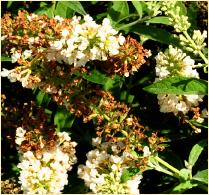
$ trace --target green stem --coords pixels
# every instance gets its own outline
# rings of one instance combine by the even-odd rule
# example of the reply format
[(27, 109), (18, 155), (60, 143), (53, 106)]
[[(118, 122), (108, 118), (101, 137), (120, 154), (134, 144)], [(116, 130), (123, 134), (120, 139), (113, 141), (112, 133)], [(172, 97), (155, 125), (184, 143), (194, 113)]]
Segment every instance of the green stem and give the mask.
[(126, 28), (134, 25), (138, 23), (142, 23), (146, 21), (147, 20), (151, 19), (153, 17), (148, 16), (141, 19), (140, 17), (139, 19), (135, 21), (122, 26), (116, 29), (118, 30), (118, 31)]
[(119, 24), (120, 22), (124, 20), (129, 18), (138, 16), (138, 14), (131, 14), (117, 21), (115, 25)]
[(172, 166), (162, 159), (160, 157), (156, 156), (155, 159), (160, 163), (172, 171), (176, 174), (179, 175), (180, 173), (180, 171), (174, 167)]
[(108, 121), (110, 121), (110, 118), (105, 114), (103, 114), (104, 118)]
[(54, 13), (55, 11), (56, 1), (54, 0), (52, 2), (52, 6), (53, 18), (55, 16)]
[(175, 177), (175, 176), (172, 172), (165, 170), (156, 168), (158, 169), (155, 170), (159, 170), (157, 171), (162, 172), (173, 177)]
[[(195, 43), (190, 36), (187, 31), (183, 31), (183, 33), (194, 49), (196, 48), (196, 44)], [(208, 60), (202, 52), (203, 51), (198, 51), (200, 57), (204, 60), (205, 64), (208, 64)]]
[(189, 120), (185, 120), (185, 122), (189, 124), (195, 131), (195, 132), (199, 132), (200, 131), (199, 128), (198, 128), (192, 124)]
[(200, 64), (202, 65), (193, 65), (192, 68), (201, 68), (209, 66), (206, 64)]

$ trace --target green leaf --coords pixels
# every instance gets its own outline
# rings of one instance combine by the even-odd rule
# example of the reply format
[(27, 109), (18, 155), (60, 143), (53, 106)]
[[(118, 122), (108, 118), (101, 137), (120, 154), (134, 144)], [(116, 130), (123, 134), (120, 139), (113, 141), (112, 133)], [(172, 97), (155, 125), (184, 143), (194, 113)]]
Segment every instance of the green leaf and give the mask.
[(41, 7), (34, 12), (35, 14), (40, 15), (46, 15), (50, 18), (53, 18), (54, 16), (54, 11), (52, 6), (50, 7)]
[(182, 183), (181, 183), (173, 188), (171, 192), (169, 193), (182, 193), (189, 189), (193, 188), (194, 187), (199, 185), (195, 183), (193, 183), (190, 181), (186, 181)]
[(189, 22), (191, 25), (189, 30), (193, 30), (192, 31), (196, 29), (198, 29), (197, 23), (198, 21), (197, 17), (198, 13), (198, 6), (197, 8), (198, 2), (196, 1), (192, 2), (191, 1), (187, 10), (187, 14)]
[(195, 174), (197, 175), (194, 175), (192, 179), (203, 183), (206, 184), (208, 184), (208, 169), (204, 169), (206, 170), (199, 171)]
[(178, 76), (173, 76), (175, 77), (169, 77), (162, 80), (156, 82), (151, 85), (148, 86), (143, 88), (145, 91), (156, 94), (174, 94), (179, 95), (190, 94), (207, 95), (208, 93), (208, 82), (204, 80), (195, 78), (191, 78)]
[[(128, 28), (130, 33), (131, 32), (132, 32), (136, 34), (145, 36), (148, 39), (155, 40), (153, 41), (158, 41), (158, 42), (170, 45), (170, 44), (178, 46), (179, 45), (179, 41), (178, 38), (174, 37), (174, 35), (173, 34), (166, 31), (166, 30), (150, 26), (140, 24), (136, 24)], [(120, 27), (121, 30), (126, 30), (126, 27)]]
[(72, 126), (74, 122), (75, 118), (75, 116), (68, 111), (67, 111), (65, 107), (60, 107), (57, 111), (54, 117), (54, 124), (57, 125), (57, 131), (60, 131), (64, 129), (70, 129)]
[(184, 168), (180, 170), (179, 173), (180, 177), (184, 180), (186, 181), (187, 179), (188, 181), (191, 171), (185, 168)]
[(121, 178), (121, 182), (124, 183), (130, 179), (138, 173), (140, 172), (140, 169), (139, 168), (131, 167), (126, 169), (125, 169), (122, 174)]
[(1, 56), (1, 62), (6, 61), (11, 62), (11, 58), (6, 56)]
[(8, 1), (7, 5), (7, 9), (10, 8), (13, 3), (13, 1)]
[(93, 83), (104, 85), (105, 85), (109, 78), (104, 74), (103, 74), (97, 70), (92, 70), (90, 74), (85, 74), (84, 73), (83, 78)]
[(105, 88), (103, 89), (107, 91), (109, 90), (114, 91), (116, 89), (121, 88), (121, 87), (123, 83), (122, 78), (120, 76), (116, 75), (115, 74), (113, 78), (109, 78), (108, 76), (108, 78), (103, 87)]
[(78, 13), (82, 15), (86, 15), (87, 14), (82, 5), (79, 1), (63, 1), (62, 4), (63, 4), (67, 7)]
[(160, 24), (171, 25), (170, 20), (169, 22), (169, 17), (165, 16), (156, 16), (158, 17), (151, 18), (151, 19), (146, 21), (146, 23), (153, 23)]
[(191, 123), (197, 127), (208, 129), (208, 123), (207, 122), (199, 123), (195, 120), (189, 120)]
[(139, 85), (145, 85), (146, 86), (149, 82), (151, 85), (151, 80), (152, 80), (156, 77), (151, 73), (149, 74), (145, 75), (147, 76), (141, 77), (140, 77), (138, 81), (135, 83), (134, 82), (134, 86)]
[(134, 97), (136, 96), (132, 95), (126, 91), (122, 91), (120, 96), (120, 100), (123, 101), (124, 101), (128, 103), (132, 103), (134, 99)]
[(65, 3), (67, 2), (65, 2), (59, 1), (57, 4), (55, 11), (55, 15), (58, 15), (64, 18), (69, 18), (73, 16), (74, 11), (68, 7), (67, 7)]
[[(184, 6), (184, 2), (180, 1), (177, 1), (175, 7), (178, 6), (180, 7), (180, 11), (179, 14), (181, 15), (185, 15), (186, 17), (187, 13), (187, 9), (185, 5)], [(175, 8), (174, 7), (174, 9), (175, 9)]]
[(36, 97), (36, 101), (39, 106), (43, 105), (41, 106), (46, 105), (46, 107), (49, 103), (51, 99), (51, 97), (46, 93), (42, 91), (39, 91)]
[(131, 1), (137, 12), (140, 18), (142, 18), (143, 12), (143, 5), (141, 5), (145, 2), (137, 1)]
[(40, 7), (42, 8), (43, 7), (47, 7), (49, 5), (45, 2), (40, 2)]
[(129, 9), (128, 2), (124, 1), (115, 1), (111, 2), (113, 3), (111, 7), (108, 11), (108, 15), (112, 20), (116, 22), (117, 21), (123, 18), (124, 18), (129, 15)]
[(207, 140), (205, 139), (206, 140), (202, 140), (193, 146), (191, 152), (190, 152), (188, 161), (191, 166), (195, 166), (194, 165), (198, 159), (204, 148), (207, 144)]

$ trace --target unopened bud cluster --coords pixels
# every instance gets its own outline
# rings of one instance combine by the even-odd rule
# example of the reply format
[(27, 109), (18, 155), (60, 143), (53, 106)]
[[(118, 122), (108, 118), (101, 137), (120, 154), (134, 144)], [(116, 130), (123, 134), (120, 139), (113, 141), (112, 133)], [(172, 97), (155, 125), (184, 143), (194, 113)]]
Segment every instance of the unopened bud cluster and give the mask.
[(188, 21), (188, 17), (181, 14), (180, 12), (181, 10), (179, 6), (177, 4), (176, 6), (176, 1), (164, 1), (163, 0), (161, 10), (164, 11), (165, 15), (167, 15), (169, 18), (169, 20), (172, 25), (176, 31), (177, 32), (183, 32), (188, 30), (191, 24)]
[(191, 41), (187, 39), (183, 34), (179, 35), (180, 40), (180, 44), (188, 51), (194, 53), (196, 55), (198, 55), (206, 45), (205, 40), (207, 37), (207, 32), (205, 29), (202, 34), (200, 30), (194, 30), (193, 33), (192, 37), (191, 37), (194, 43), (195, 44), (191, 44)]

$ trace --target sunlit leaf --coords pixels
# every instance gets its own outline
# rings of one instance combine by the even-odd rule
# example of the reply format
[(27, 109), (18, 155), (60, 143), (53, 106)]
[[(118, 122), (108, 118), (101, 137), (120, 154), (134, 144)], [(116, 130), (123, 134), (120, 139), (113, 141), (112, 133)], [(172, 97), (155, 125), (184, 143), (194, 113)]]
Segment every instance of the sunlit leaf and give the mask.
[(156, 82), (151, 85), (148, 86), (143, 88), (145, 91), (156, 94), (174, 94), (179, 95), (190, 94), (207, 95), (208, 93), (208, 82), (204, 80), (200, 79), (184, 77), (176, 76), (174, 77), (169, 77), (162, 80)]
[(140, 1), (132, 1), (132, 3), (136, 10), (140, 18), (142, 17), (143, 13), (143, 6), (144, 2)]
[(208, 169), (204, 169), (206, 170), (199, 171), (194, 175), (192, 179), (197, 180), (195, 181), (199, 181), (203, 183), (208, 184)]
[[(156, 41), (162, 43), (170, 45), (171, 44), (175, 45), (179, 45), (179, 39), (175, 37), (174, 36), (173, 34), (163, 29), (158, 28), (150, 26), (140, 24), (136, 24), (128, 28), (129, 32), (132, 32), (136, 34), (145, 36), (148, 39)], [(126, 30), (126, 26), (125, 24), (123, 29), (123, 27), (120, 27), (121, 30)]]
[(153, 18), (151, 18), (151, 19), (146, 21), (146, 23), (151, 23), (160, 24), (171, 25), (171, 24), (168, 17), (164, 16), (157, 16)]
[(188, 190), (194, 187), (198, 186), (198, 184), (194, 183), (193, 183), (189, 180), (190, 181), (186, 181), (182, 183), (181, 183), (175, 187), (174, 187), (170, 193), (180, 193), (180, 194), (186, 191), (187, 190)]
[(191, 166), (195, 166), (194, 165), (198, 159), (204, 148), (207, 144), (207, 140), (201, 140), (201, 141), (194, 145), (192, 148), (191, 152), (190, 152), (188, 161)]

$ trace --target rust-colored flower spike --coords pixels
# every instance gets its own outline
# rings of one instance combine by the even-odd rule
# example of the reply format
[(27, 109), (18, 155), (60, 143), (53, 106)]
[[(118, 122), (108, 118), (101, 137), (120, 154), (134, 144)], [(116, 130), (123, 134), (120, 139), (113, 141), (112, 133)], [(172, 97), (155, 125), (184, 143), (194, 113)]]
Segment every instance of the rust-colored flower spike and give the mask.
[[(37, 69), (37, 67), (31, 67), (37, 64), (41, 64), (44, 62), (49, 62), (46, 58), (46, 53), (50, 45), (51, 41), (53, 41), (57, 39), (61, 39), (61, 32), (65, 29), (71, 32), (71, 24), (70, 26), (71, 19), (64, 19), (58, 23), (55, 18), (49, 19), (46, 15), (38, 16), (40, 15), (30, 14), (24, 10), (19, 10), (17, 17), (12, 18), (10, 12), (4, 15), (1, 20), (1, 31), (2, 49), (2, 53), (3, 53), (9, 56), (15, 52), (20, 57), (15, 60), (19, 64), (26, 68)], [(38, 74), (31, 78), (32, 82), (36, 82)], [(28, 52), (30, 52), (30, 57), (26, 57)]]
[(137, 40), (132, 38), (129, 35), (126, 39), (125, 43), (121, 46), (119, 50), (119, 54), (116, 55), (108, 58), (108, 60), (104, 62), (99, 62), (98, 65), (108, 73), (112, 74), (115, 73), (126, 76), (127, 77), (137, 71), (141, 66), (143, 64), (146, 62), (145, 58), (147, 58), (151, 55), (151, 51), (143, 48), (143, 47)]

